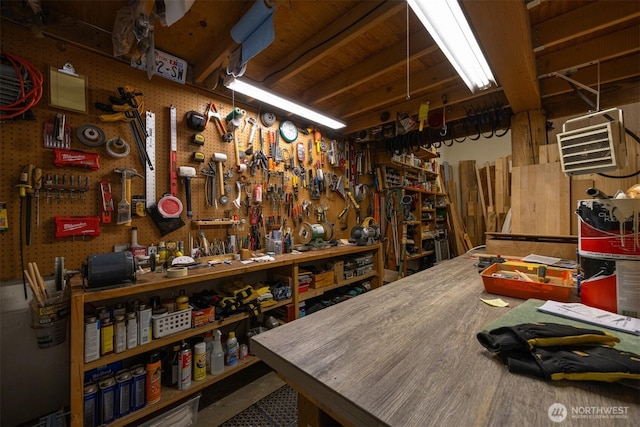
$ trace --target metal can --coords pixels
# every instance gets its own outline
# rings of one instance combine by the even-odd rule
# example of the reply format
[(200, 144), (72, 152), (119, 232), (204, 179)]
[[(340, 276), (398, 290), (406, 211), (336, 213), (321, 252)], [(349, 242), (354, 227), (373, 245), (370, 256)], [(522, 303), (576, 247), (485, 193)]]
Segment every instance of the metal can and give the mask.
[(192, 360), (192, 352), (187, 343), (181, 349), (178, 354), (178, 386), (177, 384), (179, 390), (185, 390), (189, 388), (191, 384)]
[(161, 357), (159, 352), (153, 352), (149, 357), (149, 359), (146, 365), (146, 382), (145, 386), (146, 404), (153, 404), (157, 402), (161, 399), (161, 380), (162, 376)]
[(100, 406), (101, 424), (107, 424), (114, 421), (116, 417), (115, 407), (116, 381), (114, 377), (107, 377), (99, 382), (99, 400)]
[(138, 311), (138, 344), (143, 345), (149, 343), (151, 340), (151, 329), (152, 309), (144, 304), (140, 304)]
[(115, 353), (121, 353), (127, 349), (127, 333), (125, 319), (123, 315), (115, 316), (114, 330), (115, 340)]
[(126, 327), (127, 331), (127, 349), (135, 348), (138, 344), (138, 324), (136, 315), (137, 314), (133, 311), (126, 313), (127, 323)]
[(119, 418), (131, 413), (131, 390), (133, 381), (131, 374), (127, 368), (116, 372), (115, 378), (117, 383), (116, 394), (116, 416)]
[(85, 319), (85, 331), (84, 335), (85, 341), (85, 363), (97, 360), (100, 356), (100, 339), (101, 335), (100, 330), (100, 323), (96, 316), (87, 316)]
[(206, 342), (201, 342), (194, 345), (193, 358), (193, 381), (200, 381), (206, 378), (207, 365), (207, 361)]
[(98, 385), (95, 383), (89, 383), (84, 385), (83, 427), (95, 427), (99, 425), (99, 416), (98, 391)]
[(136, 365), (131, 367), (131, 374), (133, 379), (132, 390), (131, 411), (137, 411), (145, 406), (145, 394), (146, 376), (146, 372), (145, 368), (141, 365)]
[(113, 346), (114, 330), (113, 323), (110, 317), (104, 317), (101, 321), (101, 329), (100, 327), (101, 335), (101, 356), (108, 355), (113, 353)]

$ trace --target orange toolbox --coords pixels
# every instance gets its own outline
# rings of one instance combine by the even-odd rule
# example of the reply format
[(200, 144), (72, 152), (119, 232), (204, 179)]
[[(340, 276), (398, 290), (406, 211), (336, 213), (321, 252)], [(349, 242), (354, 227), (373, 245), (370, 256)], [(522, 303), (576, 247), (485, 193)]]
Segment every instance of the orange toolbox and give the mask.
[(524, 299), (534, 298), (545, 300), (552, 300), (567, 303), (574, 287), (570, 270), (543, 266), (544, 271), (540, 270), (541, 264), (517, 262), (511, 262), (495, 263), (483, 270), (481, 274), (485, 290), (490, 293)]

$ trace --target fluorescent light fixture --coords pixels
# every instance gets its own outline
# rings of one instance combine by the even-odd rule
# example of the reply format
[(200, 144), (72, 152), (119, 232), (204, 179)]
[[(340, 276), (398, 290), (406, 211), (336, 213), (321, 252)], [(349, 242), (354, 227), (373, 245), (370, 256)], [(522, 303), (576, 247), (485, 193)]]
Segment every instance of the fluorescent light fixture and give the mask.
[(488, 89), (492, 83), (496, 84), (495, 79), (457, 0), (407, 0), (410, 6), (462, 79), (472, 92)]
[(339, 129), (345, 127), (347, 124), (312, 110), (306, 107), (262, 89), (247, 82), (228, 75), (223, 84), (228, 88), (232, 90), (257, 99), (278, 108), (285, 110), (309, 120), (333, 129)]

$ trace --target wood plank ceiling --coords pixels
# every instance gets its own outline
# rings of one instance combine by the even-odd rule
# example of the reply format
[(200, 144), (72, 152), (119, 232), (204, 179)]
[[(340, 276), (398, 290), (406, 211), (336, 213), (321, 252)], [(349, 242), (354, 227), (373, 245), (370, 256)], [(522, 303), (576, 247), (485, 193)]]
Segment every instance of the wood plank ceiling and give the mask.
[[(347, 122), (346, 135), (393, 121), (398, 112), (416, 116), (421, 103), (429, 100), (431, 112), (441, 113), (445, 105), (450, 136), (475, 133), (473, 123), (490, 126), (479, 120), (481, 113), (500, 111), (504, 115), (501, 127), (508, 122), (508, 113), (542, 109), (548, 119), (586, 113), (590, 108), (564, 80), (553, 75), (560, 72), (583, 84), (596, 88), (600, 84), (600, 107), (604, 109), (638, 101), (640, 97), (640, 2), (625, 0), (532, 0), (460, 0), (500, 86), (476, 93), (470, 92), (403, 0), (371, 1), (311, 1), (275, 0), (275, 41), (248, 63), (245, 76), (271, 90)], [(205, 87), (225, 98), (231, 93), (220, 83), (229, 53), (237, 46), (228, 32), (252, 5), (253, 1), (197, 0), (184, 17), (170, 27), (155, 24), (155, 47), (186, 60), (190, 67), (190, 84)], [(126, 6), (126, 0), (100, 1), (41, 0), (43, 12), (39, 17), (27, 16), (21, 2), (13, 2), (12, 10), (5, 10), (2, 17), (28, 25), (49, 36), (82, 45), (94, 51), (112, 56), (111, 36), (117, 11)], [(264, 109), (259, 103), (236, 96), (236, 101)], [(291, 117), (304, 127), (303, 118)], [(586, 93), (593, 103), (596, 98)]]

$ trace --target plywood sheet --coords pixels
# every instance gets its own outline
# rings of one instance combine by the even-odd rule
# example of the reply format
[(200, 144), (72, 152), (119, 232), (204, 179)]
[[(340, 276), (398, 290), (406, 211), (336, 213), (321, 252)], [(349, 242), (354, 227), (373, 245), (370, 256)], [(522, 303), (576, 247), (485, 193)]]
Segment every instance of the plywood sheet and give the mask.
[(562, 173), (559, 163), (542, 164), (513, 167), (512, 174), (512, 233), (522, 233), (556, 235), (570, 235), (570, 223), (571, 215), (569, 178)]

